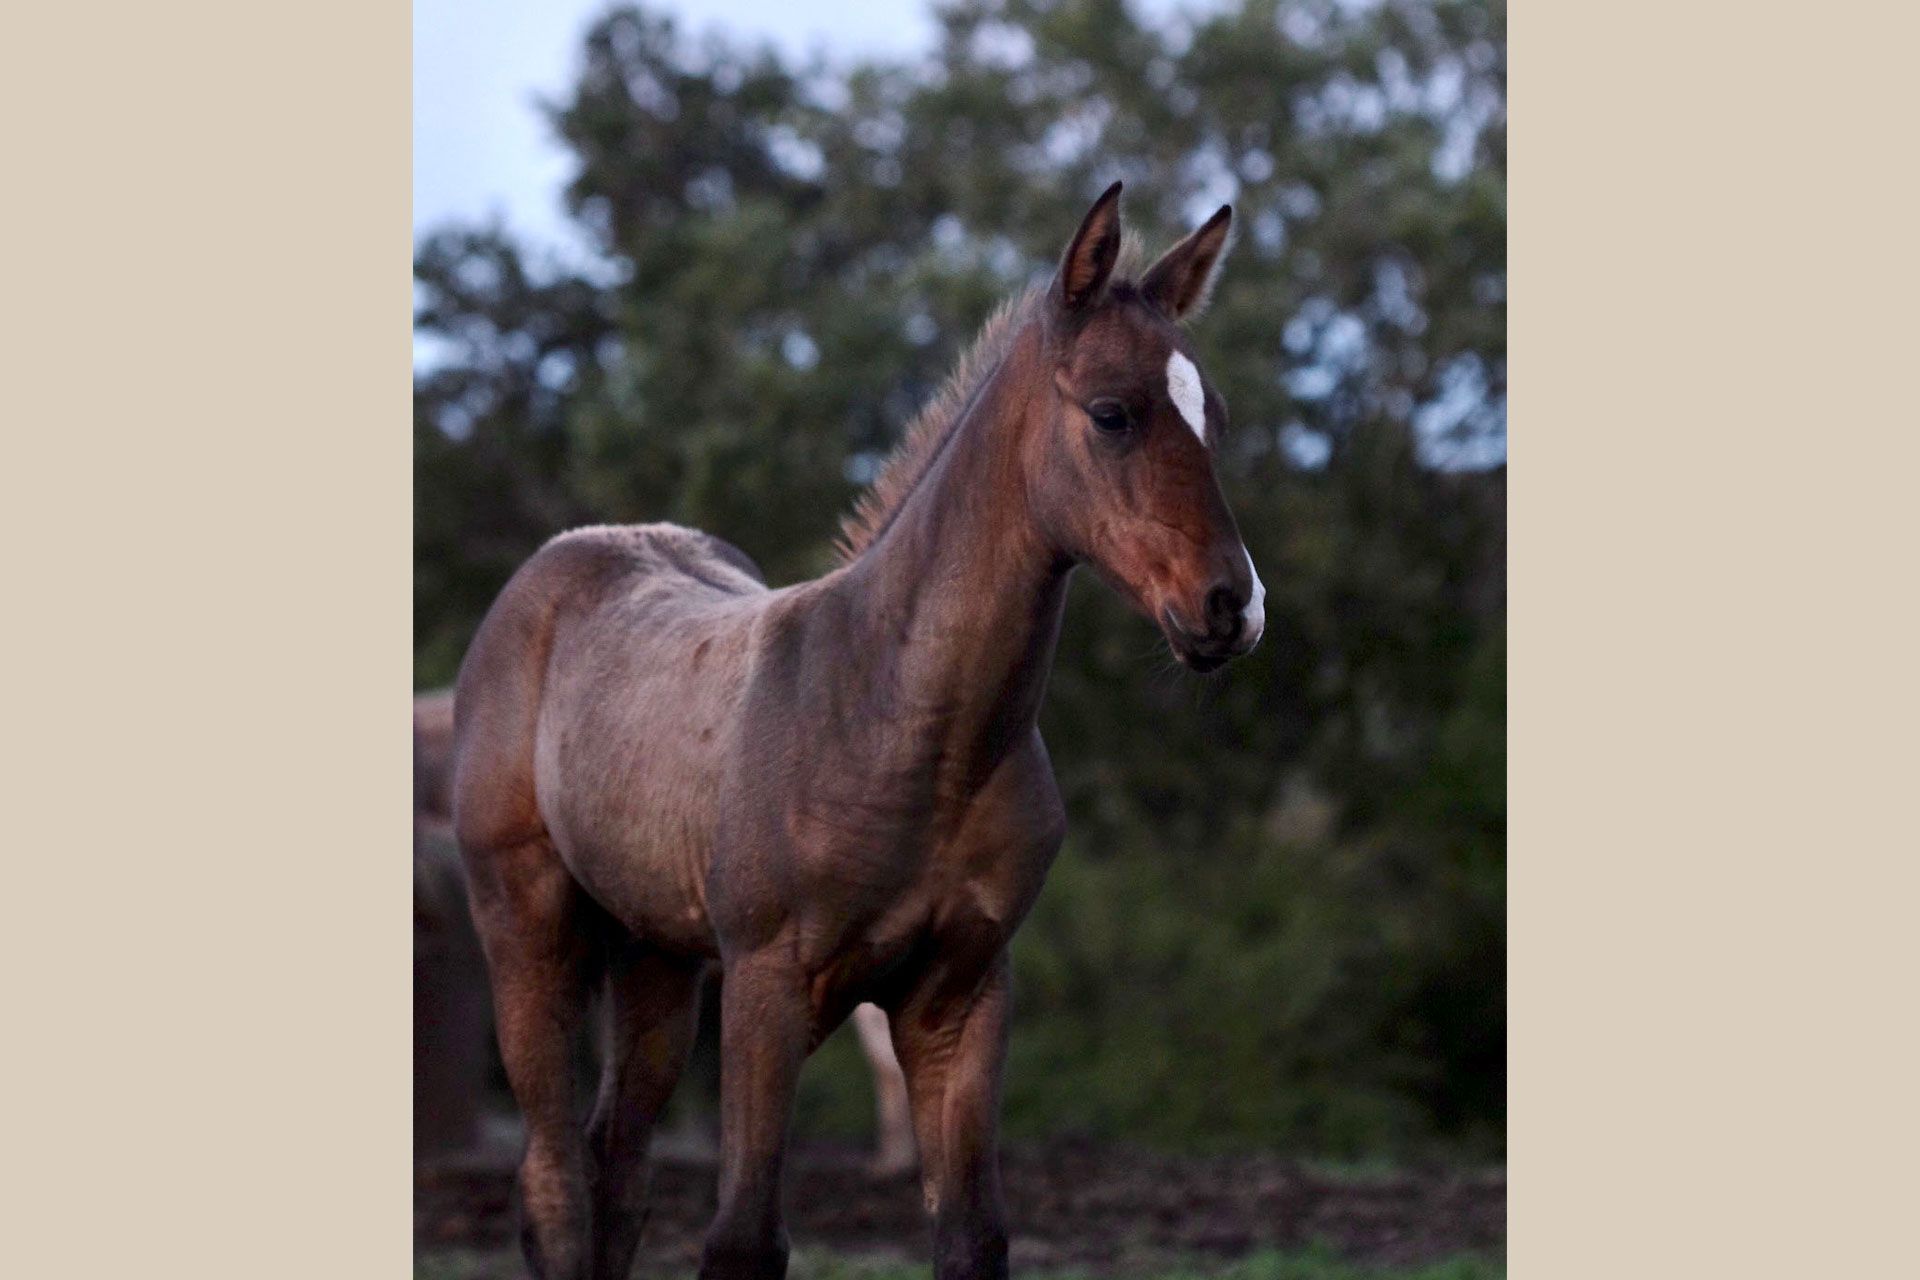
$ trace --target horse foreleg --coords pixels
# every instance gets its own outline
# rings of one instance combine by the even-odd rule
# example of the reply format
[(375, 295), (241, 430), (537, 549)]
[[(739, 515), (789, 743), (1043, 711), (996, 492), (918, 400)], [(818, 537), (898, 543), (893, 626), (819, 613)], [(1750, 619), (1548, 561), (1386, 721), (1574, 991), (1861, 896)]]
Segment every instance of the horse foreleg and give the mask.
[(933, 1226), (937, 1280), (1002, 1280), (1007, 1274), (1007, 1227), (999, 1173), (998, 1130), (1002, 1070), (1006, 1051), (1009, 1009), (1007, 960), (1003, 951), (980, 983), (956, 989), (940, 978), (913, 994), (892, 1018), (894, 1040), (905, 1074), (919, 1141), (923, 1185)]
[(648, 1152), (656, 1120), (668, 1101), (685, 1065), (697, 1025), (700, 964), (652, 953), (629, 941), (616, 947), (609, 959), (606, 978), (605, 1053), (599, 1092), (588, 1128), (588, 1141), (596, 1162), (593, 1177), (593, 1276), (598, 1280), (627, 1280), (645, 1222)]
[(718, 1209), (706, 1239), (699, 1274), (702, 1280), (778, 1280), (786, 1274), (789, 1247), (780, 1207), (780, 1181), (796, 1082), (810, 1043), (813, 1014), (804, 979), (787, 956), (770, 953), (742, 957), (726, 966), (722, 981), (720, 1186)]

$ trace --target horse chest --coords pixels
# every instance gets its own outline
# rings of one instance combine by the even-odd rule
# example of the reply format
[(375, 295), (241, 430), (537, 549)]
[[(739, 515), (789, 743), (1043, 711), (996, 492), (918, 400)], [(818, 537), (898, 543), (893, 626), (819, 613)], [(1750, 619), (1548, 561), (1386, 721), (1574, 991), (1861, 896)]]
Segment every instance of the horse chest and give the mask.
[(895, 898), (859, 917), (844, 915), (829, 905), (804, 917), (799, 932), (803, 967), (814, 975), (821, 992), (847, 992), (849, 1000), (868, 999), (903, 979), (909, 984), (936, 957), (945, 969), (982, 970), (1008, 941), (1024, 908), (1017, 898), (989, 882), (969, 879), (956, 882), (930, 875), (913, 883)]
[[(810, 886), (806, 952), (823, 965), (833, 956), (854, 956), (849, 968), (869, 974), (885, 972), (916, 953), (975, 954), (986, 958), (1004, 945), (1029, 909), (1059, 843), (1055, 825), (986, 821), (977, 808), (944, 827), (897, 831), (886, 841), (854, 842), (815, 851)], [(1004, 817), (1000, 809), (983, 816)]]

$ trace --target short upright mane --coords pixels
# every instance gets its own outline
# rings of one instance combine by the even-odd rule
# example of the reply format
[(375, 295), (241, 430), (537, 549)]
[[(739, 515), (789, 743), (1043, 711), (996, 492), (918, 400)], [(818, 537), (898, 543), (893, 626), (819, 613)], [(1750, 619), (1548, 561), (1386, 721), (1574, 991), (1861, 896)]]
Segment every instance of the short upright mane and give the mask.
[(973, 394), (1005, 357), (1021, 327), (1045, 292), (1045, 287), (1038, 284), (1002, 302), (975, 337), (937, 393), (912, 420), (902, 440), (885, 461), (875, 479), (843, 521), (836, 548), (842, 564), (856, 558), (878, 537), (939, 453), (941, 445), (954, 430)]

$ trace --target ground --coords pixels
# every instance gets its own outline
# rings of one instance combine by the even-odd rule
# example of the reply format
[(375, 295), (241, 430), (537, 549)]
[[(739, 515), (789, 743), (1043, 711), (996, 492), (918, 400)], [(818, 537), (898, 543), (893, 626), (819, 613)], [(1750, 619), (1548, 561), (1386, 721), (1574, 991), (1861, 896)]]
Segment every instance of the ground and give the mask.
[[(1240, 1280), (1485, 1280), (1504, 1275), (1505, 1172), (1422, 1169), (1366, 1173), (1336, 1172), (1269, 1155), (1176, 1156), (1076, 1143), (1010, 1148), (1003, 1162), (1015, 1274), (1031, 1277), (1106, 1276)], [(910, 1179), (873, 1179), (856, 1148), (817, 1144), (796, 1149), (788, 1174), (789, 1225), (796, 1249), (792, 1280), (923, 1280), (930, 1272), (927, 1235), (917, 1184)], [(513, 1241), (510, 1168), (495, 1159), (423, 1165), (416, 1172), (416, 1280), (505, 1280), (523, 1275)], [(714, 1197), (714, 1169), (705, 1159), (668, 1153), (657, 1164), (653, 1203), (639, 1268), (647, 1276), (691, 1276)]]

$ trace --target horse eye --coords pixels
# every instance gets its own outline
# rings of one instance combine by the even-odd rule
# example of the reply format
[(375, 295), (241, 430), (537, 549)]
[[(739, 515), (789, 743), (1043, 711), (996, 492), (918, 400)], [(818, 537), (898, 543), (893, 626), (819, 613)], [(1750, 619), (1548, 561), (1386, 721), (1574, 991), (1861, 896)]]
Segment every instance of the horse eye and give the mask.
[(1102, 399), (1094, 402), (1087, 406), (1087, 413), (1096, 428), (1105, 433), (1117, 433), (1126, 431), (1130, 425), (1130, 418), (1124, 405), (1114, 399)]

